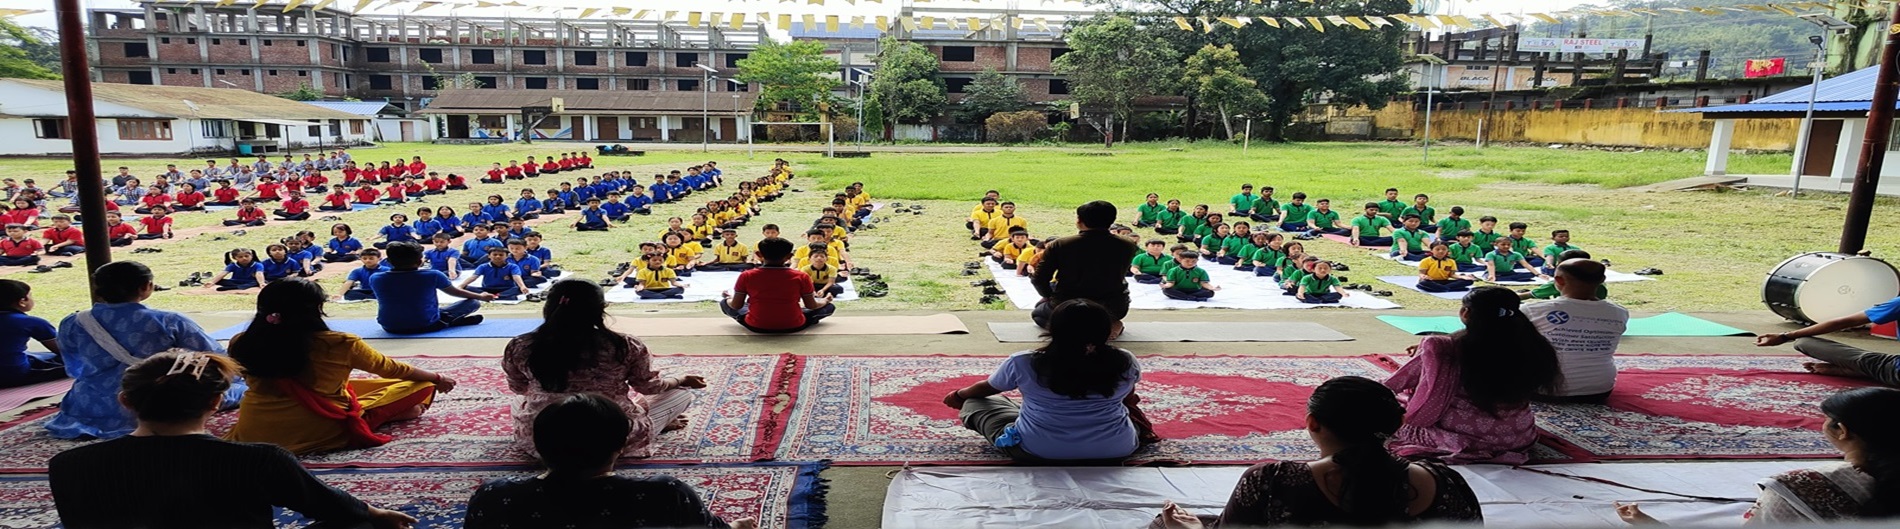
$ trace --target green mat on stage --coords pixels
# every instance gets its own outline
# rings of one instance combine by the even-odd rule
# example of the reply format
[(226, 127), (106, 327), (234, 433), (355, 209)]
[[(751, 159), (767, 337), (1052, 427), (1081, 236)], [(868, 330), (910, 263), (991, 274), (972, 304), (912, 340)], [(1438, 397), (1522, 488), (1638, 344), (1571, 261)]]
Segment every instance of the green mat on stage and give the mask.
[[(1684, 314), (1671, 312), (1655, 316), (1631, 319), (1624, 336), (1673, 337), (1707, 337), (1742, 336), (1754, 334), (1747, 331)], [(1463, 328), (1462, 322), (1455, 316), (1403, 316), (1379, 315), (1379, 320), (1411, 334), (1448, 334)]]

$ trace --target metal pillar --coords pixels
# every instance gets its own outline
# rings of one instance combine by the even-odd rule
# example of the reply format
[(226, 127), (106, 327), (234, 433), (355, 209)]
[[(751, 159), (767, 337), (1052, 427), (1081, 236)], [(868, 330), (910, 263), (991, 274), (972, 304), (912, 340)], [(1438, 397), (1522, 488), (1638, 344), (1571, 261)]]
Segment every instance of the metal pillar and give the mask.
[(88, 275), (111, 260), (108, 230), (105, 223), (105, 192), (99, 153), (98, 124), (95, 113), (86, 45), (88, 41), (82, 25), (83, 12), (77, 0), (56, 0), (57, 23), (62, 59), (62, 74), (66, 93), (68, 110), (67, 125), (70, 131), (74, 167), (78, 180), (78, 192), (83, 235), (86, 240), (86, 263)]

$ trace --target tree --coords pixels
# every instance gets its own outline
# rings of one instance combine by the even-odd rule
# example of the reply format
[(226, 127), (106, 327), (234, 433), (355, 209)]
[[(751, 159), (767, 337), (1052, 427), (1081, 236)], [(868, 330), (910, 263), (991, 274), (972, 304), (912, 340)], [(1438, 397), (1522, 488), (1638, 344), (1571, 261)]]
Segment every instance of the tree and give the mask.
[(1040, 111), (1029, 110), (1025, 111), (1000, 112), (986, 118), (985, 127), (991, 140), (1004, 143), (1028, 143), (1048, 132), (1047, 116)]
[[(1134, 101), (1138, 98), (1172, 93), (1180, 66), (1180, 54), (1166, 41), (1137, 27), (1130, 18), (1099, 14), (1074, 26), (1065, 37), (1071, 51), (1052, 62), (1055, 73), (1067, 76), (1072, 98), (1085, 109), (1084, 118), (1104, 135), (1105, 144), (1112, 146), (1117, 118), (1124, 124), (1133, 113)], [(1088, 107), (1094, 107), (1100, 111), (1090, 112)]]
[(990, 116), (998, 113), (1022, 110), (1025, 105), (1024, 91), (1021, 85), (1013, 79), (1004, 76), (994, 69), (986, 67), (966, 88), (965, 97), (960, 103), (962, 120), (971, 123), (985, 123)]
[(297, 89), (278, 94), (279, 97), (296, 101), (317, 101), (322, 99), (325, 95), (320, 91), (315, 89), (308, 83), (301, 83)]
[[(22, 27), (7, 19), (0, 17), (0, 78), (49, 79), (60, 79), (57, 69), (57, 49), (47, 44), (32, 30)], [(54, 64), (51, 68), (43, 62), (46, 50), (54, 51)]]
[[(1209, 44), (1232, 44), (1246, 68), (1245, 76), (1257, 81), (1258, 89), (1268, 97), (1263, 113), (1267, 140), (1284, 141), (1284, 130), (1303, 106), (1325, 96), (1327, 103), (1345, 106), (1362, 105), (1375, 110), (1383, 107), (1393, 96), (1408, 89), (1409, 79), (1400, 73), (1405, 56), (1402, 44), (1406, 29), (1399, 24), (1361, 30), (1354, 27), (1333, 25), (1322, 17), (1339, 14), (1340, 4), (1307, 2), (1302, 0), (1262, 0), (1258, 3), (1205, 0), (1155, 0), (1156, 13), (1146, 29), (1185, 54)], [(1323, 32), (1284, 23), (1279, 28), (1257, 22), (1235, 28), (1216, 22), (1210, 30), (1182, 31), (1166, 18), (1177, 16), (1196, 21), (1221, 17), (1316, 17), (1329, 27)], [(1366, 0), (1354, 3), (1354, 14), (1378, 15), (1403, 14), (1413, 11), (1407, 0)]]
[(890, 133), (898, 123), (924, 123), (936, 118), (942, 111), (947, 102), (947, 93), (943, 82), (936, 77), (939, 67), (938, 58), (922, 45), (885, 36), (880, 41), (879, 50), (873, 60), (878, 69), (870, 84), (869, 96), (875, 103), (872, 107), (878, 109), (881, 119), (871, 120), (867, 109), (867, 120), (882, 124), (886, 134)]
[(832, 107), (830, 92), (840, 84), (839, 80), (829, 75), (839, 71), (839, 62), (823, 55), (825, 45), (818, 41), (797, 41), (783, 44), (766, 39), (745, 58), (738, 61), (739, 74), (735, 78), (744, 83), (757, 83), (762, 87), (757, 105), (769, 109), (781, 102), (790, 103), (801, 119), (815, 119)]
[(449, 77), (444, 77), (438, 73), (431, 63), (425, 61), (421, 63), (433, 81), (432, 90), (439, 91), (462, 89), (478, 89), (484, 87), (484, 83), (472, 72), (465, 72)]
[(1257, 82), (1243, 75), (1244, 67), (1232, 45), (1215, 46), (1209, 43), (1187, 58), (1184, 70), (1183, 83), (1191, 100), (1198, 107), (1215, 111), (1228, 139), (1232, 141), (1236, 136), (1233, 121), (1234, 113), (1250, 113), (1266, 107), (1267, 97), (1257, 88)]

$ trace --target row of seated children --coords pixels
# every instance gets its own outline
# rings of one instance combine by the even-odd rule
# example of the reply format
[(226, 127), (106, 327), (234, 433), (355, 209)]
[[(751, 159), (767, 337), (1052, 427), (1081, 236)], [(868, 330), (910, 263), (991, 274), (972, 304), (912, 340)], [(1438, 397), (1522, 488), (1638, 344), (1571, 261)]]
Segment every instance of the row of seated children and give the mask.
[[(711, 252), (701, 248), (705, 234), (711, 233), (711, 224), (702, 213), (696, 214), (694, 226), (684, 226), (678, 217), (669, 219), (669, 228), (661, 234), (661, 243), (641, 243), (641, 263), (628, 263), (625, 268), (605, 285), (619, 284), (634, 289), (642, 299), (682, 298), (686, 285), (677, 279), (691, 276), (695, 270), (714, 271), (744, 271), (763, 265), (750, 247), (738, 241), (737, 224), (743, 224), (744, 218), (718, 225), (719, 242), (711, 243)], [(788, 265), (802, 271), (811, 279), (815, 293), (827, 301), (844, 292), (841, 283), (849, 280), (848, 271), (852, 266), (847, 247), (851, 228), (835, 206), (826, 206), (819, 217), (805, 233), (806, 244), (796, 248)], [(778, 195), (769, 195), (790, 173), (776, 173), (761, 180), (753, 192), (758, 200), (771, 200)], [(761, 230), (762, 240), (780, 237), (782, 231), (777, 224), (767, 224)], [(863, 195), (862, 183), (854, 183), (855, 195)]]
[(1212, 284), (1204, 266), (1227, 265), (1238, 271), (1252, 271), (1255, 276), (1270, 279), (1285, 293), (1307, 303), (1336, 303), (1348, 295), (1332, 272), (1331, 263), (1305, 253), (1303, 242), (1287, 240), (1282, 233), (1252, 233), (1246, 243), (1231, 248), (1223, 243), (1218, 246), (1219, 255), (1193, 250), (1189, 245), (1178, 243), (1171, 247), (1162, 239), (1150, 239), (1143, 244), (1144, 251), (1131, 260), (1129, 274), (1137, 283), (1161, 285), (1163, 294), (1172, 299), (1204, 301), (1212, 298), (1220, 286)]
[[(471, 226), (472, 236), (458, 249), (452, 246), (453, 237), (447, 232), (437, 232), (425, 241), (430, 245), (423, 251), (424, 267), (442, 272), (452, 278), (460, 278), (457, 287), (496, 295), (496, 299), (511, 301), (521, 299), (528, 291), (562, 275), (562, 271), (552, 260), (552, 251), (542, 245), (543, 235), (530, 231), (504, 239), (491, 236), (491, 232), (507, 234), (511, 227), (505, 224)], [(349, 238), (348, 226), (339, 225), (333, 229), (336, 233), (330, 244), (332, 252), (324, 258), (333, 262), (357, 261), (361, 265), (347, 276), (339, 298), (348, 301), (375, 299), (368, 280), (375, 274), (389, 270), (378, 247), (365, 247)], [(415, 238), (378, 243), (382, 247), (398, 242), (424, 242)], [(468, 289), (478, 279), (482, 281), (480, 288)], [(462, 278), (464, 270), (471, 272)]]
[(515, 160), (510, 160), (507, 166), (503, 167), (501, 163), (495, 162), (482, 180), (483, 183), (497, 183), (505, 180), (517, 180), (525, 178), (537, 177), (544, 174), (555, 174), (565, 171), (593, 168), (591, 157), (583, 152), (561, 153), (558, 160), (552, 155), (545, 157), (545, 161), (537, 161), (535, 156), (528, 156), (525, 164)]

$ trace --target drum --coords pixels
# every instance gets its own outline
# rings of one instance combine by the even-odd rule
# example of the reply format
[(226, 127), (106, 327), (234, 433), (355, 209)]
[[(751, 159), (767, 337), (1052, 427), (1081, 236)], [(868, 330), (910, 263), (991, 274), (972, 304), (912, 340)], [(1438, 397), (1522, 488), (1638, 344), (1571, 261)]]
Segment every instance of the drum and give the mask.
[(1860, 312), (1900, 295), (1900, 273), (1891, 265), (1879, 259), (1835, 253), (1806, 253), (1786, 260), (1769, 273), (1762, 288), (1763, 301), (1772, 312), (1793, 321), (1812, 323), (1830, 320)]

